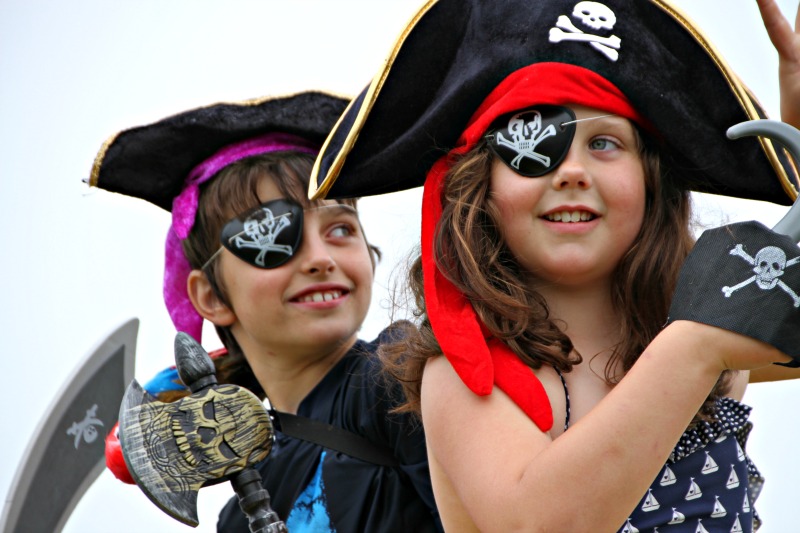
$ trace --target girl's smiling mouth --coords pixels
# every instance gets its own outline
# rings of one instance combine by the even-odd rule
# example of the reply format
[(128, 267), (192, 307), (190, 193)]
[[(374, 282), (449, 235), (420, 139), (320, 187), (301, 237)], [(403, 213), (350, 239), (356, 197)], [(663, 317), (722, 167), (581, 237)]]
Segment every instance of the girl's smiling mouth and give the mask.
[(543, 219), (553, 222), (571, 223), (580, 222), (588, 222), (598, 217), (595, 214), (584, 210), (559, 210), (543, 215)]

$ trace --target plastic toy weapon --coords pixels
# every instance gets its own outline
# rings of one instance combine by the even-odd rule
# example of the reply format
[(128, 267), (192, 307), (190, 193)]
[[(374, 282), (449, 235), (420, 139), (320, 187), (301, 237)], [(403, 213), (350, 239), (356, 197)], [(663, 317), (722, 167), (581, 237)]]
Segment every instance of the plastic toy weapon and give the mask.
[(138, 319), (131, 319), (110, 334), (80, 365), (58, 393), (38, 427), (9, 489), (0, 523), (0, 531), (7, 533), (22, 533), (35, 531), (60, 532), (74, 508), (86, 491), (105, 468), (104, 436), (117, 421), (118, 409), (125, 386), (133, 378)]
[(201, 487), (231, 480), (240, 502), (240, 506), (249, 519), (251, 533), (286, 533), (286, 526), (271, 508), (268, 492), (261, 486), (261, 477), (253, 466), (268, 456), (273, 443), (273, 428), (268, 412), (260, 400), (247, 389), (231, 384), (218, 385), (212, 360), (201, 346), (188, 334), (178, 333), (175, 339), (175, 358), (179, 376), (193, 393), (172, 403), (160, 402), (149, 394), (134, 380), (129, 385), (120, 408), (119, 438), (126, 465), (136, 483), (152, 502), (172, 517), (188, 525), (197, 526), (197, 494)]
[[(781, 143), (792, 155), (796, 164), (800, 166), (800, 132), (794, 127), (779, 121), (765, 119), (744, 122), (730, 127), (727, 131), (727, 136), (731, 139), (736, 139), (746, 136), (753, 136), (758, 135), (768, 137)], [(800, 198), (798, 198), (783, 218), (772, 228), (773, 232), (789, 236), (796, 242), (800, 242)]]

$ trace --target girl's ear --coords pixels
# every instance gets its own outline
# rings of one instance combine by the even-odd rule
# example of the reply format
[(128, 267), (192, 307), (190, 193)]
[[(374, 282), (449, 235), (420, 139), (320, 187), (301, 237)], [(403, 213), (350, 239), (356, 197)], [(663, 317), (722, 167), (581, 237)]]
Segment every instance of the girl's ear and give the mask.
[(236, 318), (234, 312), (224, 303), (220, 299), (216, 294), (205, 273), (200, 270), (195, 269), (190, 272), (187, 282), (187, 287), (188, 295), (194, 307), (201, 316), (216, 325), (225, 327), (233, 324)]

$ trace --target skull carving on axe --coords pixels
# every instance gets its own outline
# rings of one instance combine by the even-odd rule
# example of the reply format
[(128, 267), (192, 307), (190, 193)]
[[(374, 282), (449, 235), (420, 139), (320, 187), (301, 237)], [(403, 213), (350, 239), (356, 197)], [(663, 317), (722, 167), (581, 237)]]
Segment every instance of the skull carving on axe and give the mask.
[(120, 441), (124, 459), (133, 478), (149, 499), (170, 516), (188, 525), (197, 526), (197, 493), (201, 487), (232, 479), (238, 494), (242, 484), (241, 473), (257, 474), (255, 480), (247, 479), (246, 485), (256, 486), (249, 492), (256, 492), (266, 503), (267, 512), (260, 515), (278, 528), (255, 528), (251, 517), (251, 531), (287, 531), (269, 507), (269, 498), (260, 486), (260, 478), (252, 466), (267, 457), (271, 450), (273, 439), (272, 423), (265, 407), (253, 393), (237, 385), (217, 385), (213, 363), (203, 348), (188, 335), (179, 332), (175, 340), (175, 356), (179, 375), (193, 394), (171, 403), (160, 402), (150, 395), (134, 380), (127, 389), (120, 410)]

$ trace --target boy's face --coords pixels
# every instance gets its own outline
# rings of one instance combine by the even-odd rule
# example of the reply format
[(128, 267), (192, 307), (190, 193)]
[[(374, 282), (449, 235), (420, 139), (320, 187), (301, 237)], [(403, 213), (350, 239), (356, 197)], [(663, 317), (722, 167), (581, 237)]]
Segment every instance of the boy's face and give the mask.
[[(320, 206), (305, 209), (301, 244), (290, 260), (279, 267), (268, 269), (257, 268), (236, 257), (226, 249), (219, 258), (222, 282), (237, 320), (230, 328), (248, 358), (263, 353), (289, 358), (320, 357), (334, 349), (353, 344), (370, 305), (373, 270), (370, 255), (356, 212), (352, 207), (327, 200)], [(263, 202), (283, 197), (271, 178), (265, 177), (260, 181), (258, 189), (259, 199)]]

